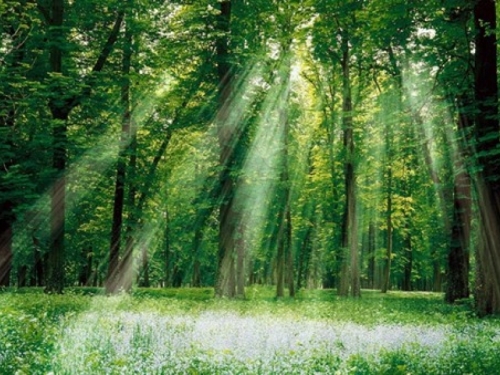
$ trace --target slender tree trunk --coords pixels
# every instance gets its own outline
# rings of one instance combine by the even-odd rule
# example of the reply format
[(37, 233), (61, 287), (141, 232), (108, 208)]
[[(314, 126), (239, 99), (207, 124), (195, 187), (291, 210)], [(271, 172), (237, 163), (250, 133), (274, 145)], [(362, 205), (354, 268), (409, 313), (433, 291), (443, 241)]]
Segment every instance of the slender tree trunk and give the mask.
[(375, 282), (375, 267), (376, 263), (375, 260), (376, 241), (375, 224), (373, 220), (370, 220), (368, 231), (368, 273), (367, 271), (368, 278), (368, 284), (369, 288), (373, 289)]
[(164, 280), (163, 282), (165, 287), (171, 286), (171, 271), (170, 273), (171, 265), (171, 258), (170, 227), (169, 212), (167, 208), (165, 211), (165, 218), (164, 241)]
[(290, 209), (291, 191), (289, 175), (289, 133), (290, 131), (288, 106), (289, 98), (289, 88), (291, 63), (287, 44), (284, 49), (283, 65), (280, 72), (282, 85), (282, 92), (279, 99), (280, 105), (284, 106), (279, 111), (279, 120), (280, 134), (282, 134), (281, 171), (280, 176), (280, 187), (278, 195), (281, 202), (279, 205), (280, 212), (278, 216), (278, 226), (279, 224), (278, 237), (277, 272), (277, 286), (276, 297), (284, 297), (284, 286), (288, 283), (289, 293), (291, 297), (295, 294), (293, 272), (293, 259), (291, 239), (291, 216)]
[[(410, 225), (408, 221), (407, 221), (406, 228), (407, 233), (405, 233), (403, 243), (403, 249), (405, 256), (405, 262), (403, 272), (403, 277), (401, 289), (404, 291), (412, 291), (412, 286), (411, 279), (413, 267), (413, 256), (412, 237), (410, 231)], [(409, 218), (406, 220), (411, 220)]]
[(229, 56), (229, 41), (231, 10), (231, 0), (220, 1), (220, 12), (217, 27), (220, 33), (216, 41), (217, 63), (219, 82), (219, 105), (217, 119), (219, 144), (221, 149), (220, 156), (220, 163), (222, 167), (221, 178), (221, 202), (219, 214), (219, 240), (218, 263), (215, 290), (215, 296), (233, 298), (236, 293), (234, 254), (235, 250), (234, 241), (236, 230), (237, 215), (234, 206), (234, 192), (236, 183), (232, 175), (232, 171), (237, 133), (236, 125), (230, 121), (233, 78), (230, 64), (228, 60)]
[(390, 288), (390, 277), (392, 258), (393, 236), (392, 211), (392, 167), (389, 165), (387, 173), (387, 200), (386, 223), (386, 254), (384, 262), (382, 274), (381, 289), (381, 293), (386, 293)]
[(148, 288), (152, 285), (150, 284), (149, 267), (149, 257), (147, 249), (147, 248), (148, 247), (143, 245), (141, 249), (141, 273), (139, 273), (140, 279), (138, 284), (142, 287)]
[(245, 247), (246, 245), (244, 235), (245, 230), (244, 225), (240, 220), (238, 227), (238, 233), (236, 241), (235, 239), (236, 253), (236, 270), (235, 268), (236, 276), (236, 297), (241, 298), (245, 298), (245, 282), (246, 278), (245, 261)]
[(93, 257), (93, 252), (92, 248), (85, 248), (81, 251), (81, 255), (83, 262), (82, 266), (80, 270), (79, 281), (79, 286), (86, 286), (90, 285), (92, 273)]
[[(33, 232), (32, 237), (33, 242), (34, 260), (34, 269), (33, 274), (34, 278), (34, 282), (31, 286), (45, 286), (45, 278), (44, 267), (46, 263), (43, 256), (42, 257), (42, 252), (39, 239), (38, 239)], [(46, 253), (45, 257), (48, 255)]]
[(289, 204), (286, 215), (286, 220), (288, 224), (286, 232), (287, 252), (287, 275), (289, 295), (291, 298), (295, 297), (295, 273), (293, 248), (292, 235), (292, 225), (291, 210)]
[[(135, 236), (139, 226), (138, 224), (139, 220), (138, 217), (142, 207), (135, 207), (136, 197), (136, 175), (137, 153), (137, 138), (136, 129), (134, 129), (133, 120), (130, 118), (130, 131), (132, 134), (131, 142), (128, 149), (129, 161), (127, 173), (128, 177), (128, 200), (127, 204), (129, 208), (129, 213), (127, 221), (126, 234), (126, 239), (124, 253), (122, 260), (119, 265), (120, 283), (125, 291), (130, 292), (132, 287), (132, 282), (134, 273), (133, 262), (133, 254), (136, 244)], [(148, 250), (146, 246), (141, 246), (141, 268), (138, 273), (138, 279), (142, 286), (149, 286), (149, 261)], [(132, 37), (131, 33), (127, 32), (127, 40), (132, 44)]]
[[(53, 119), (53, 161), (52, 165), (56, 174), (56, 179), (51, 188), (50, 195), (51, 202), (50, 225), (50, 249), (48, 255), (48, 274), (45, 292), (50, 293), (62, 293), (64, 286), (64, 246), (66, 201), (66, 179), (65, 175), (67, 160), (67, 121), (72, 107), (66, 103), (60, 104), (62, 99), (56, 96), (64, 94), (61, 87), (59, 92), (54, 92), (49, 104)], [(53, 43), (51, 44), (49, 60), (52, 73), (62, 74), (62, 48), (61, 44), (64, 39), (62, 30), (64, 10), (64, 0), (52, 0), (51, 7), (51, 22), (50, 26)]]
[(192, 287), (201, 287), (200, 262), (199, 258), (200, 254), (200, 249), (203, 237), (203, 228), (198, 226), (195, 229), (195, 233), (193, 239), (193, 264)]
[(106, 293), (115, 293), (124, 287), (124, 283), (127, 276), (123, 274), (126, 270), (130, 256), (126, 253), (127, 262), (122, 262), (122, 267), (120, 267), (120, 252), (122, 235), (123, 215), (124, 206), (127, 164), (126, 157), (128, 152), (131, 135), (130, 77), (130, 73), (132, 52), (132, 37), (130, 27), (127, 22), (126, 27), (126, 35), (123, 52), (122, 65), (122, 72), (121, 103), (124, 110), (122, 120), (122, 124), (120, 144), (120, 149), (117, 163), (113, 207), (113, 211), (109, 257), (108, 269), (106, 279)]

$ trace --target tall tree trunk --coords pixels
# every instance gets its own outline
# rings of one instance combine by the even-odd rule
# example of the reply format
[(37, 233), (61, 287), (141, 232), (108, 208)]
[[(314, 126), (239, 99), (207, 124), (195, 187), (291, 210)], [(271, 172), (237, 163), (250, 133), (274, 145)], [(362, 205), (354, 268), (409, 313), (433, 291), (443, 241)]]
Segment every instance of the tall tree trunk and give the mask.
[[(279, 223), (280, 228), (278, 232), (277, 252), (276, 261), (276, 298), (284, 297), (285, 275), (285, 247), (286, 245), (282, 238), (284, 237), (283, 233), (284, 229), (284, 223)], [(280, 218), (283, 222), (283, 219), (280, 214)]]
[(87, 286), (91, 284), (90, 281), (92, 273), (93, 257), (93, 252), (92, 248), (84, 248), (81, 252), (81, 257), (83, 261), (82, 264), (79, 275), (79, 286)]
[(292, 237), (292, 222), (290, 204), (288, 207), (286, 214), (287, 228), (286, 232), (287, 252), (287, 279), (289, 294), (290, 297), (295, 297), (295, 273), (293, 248)]
[[(127, 162), (126, 157), (128, 153), (131, 136), (130, 76), (131, 61), (132, 53), (132, 36), (130, 26), (127, 21), (126, 28), (126, 35), (123, 49), (122, 66), (122, 75), (121, 102), (124, 112), (123, 111), (120, 147), (117, 163), (113, 205), (113, 210), (111, 234), (108, 269), (105, 283), (106, 293), (116, 293), (124, 287), (124, 283), (127, 276), (123, 274), (128, 263), (121, 262), (123, 267), (120, 267), (120, 252), (122, 235), (123, 215), (125, 197), (125, 193)], [(128, 254), (125, 254), (125, 258), (129, 259)]]
[[(141, 248), (141, 271), (138, 276), (139, 276), (138, 285), (141, 287), (149, 288), (151, 286), (150, 282), (149, 265), (149, 257), (147, 249), (147, 246), (143, 245)], [(130, 288), (129, 284), (126, 286)]]
[[(66, 178), (65, 174), (67, 161), (67, 121), (72, 107), (57, 96), (63, 96), (63, 88), (61, 87), (58, 92), (54, 92), (49, 104), (53, 119), (53, 160), (52, 165), (56, 174), (56, 179), (50, 191), (51, 206), (50, 221), (50, 249), (48, 255), (48, 274), (45, 292), (50, 293), (62, 293), (64, 286), (64, 246), (66, 203)], [(52, 41), (49, 60), (52, 73), (62, 74), (62, 44), (65, 39), (62, 30), (64, 10), (64, 0), (52, 0), (51, 9), (51, 19), (50, 28)]]
[(171, 271), (170, 273), (171, 265), (171, 252), (170, 229), (170, 220), (169, 213), (168, 209), (165, 209), (165, 217), (164, 240), (164, 269), (163, 286), (166, 287), (171, 286)]
[(412, 237), (410, 231), (409, 217), (405, 229), (407, 233), (404, 234), (403, 245), (403, 249), (405, 256), (405, 261), (403, 271), (403, 279), (401, 289), (404, 291), (412, 291), (412, 286), (411, 279), (413, 267), (413, 256)]
[(467, 174), (463, 167), (455, 174), (454, 189), (454, 197), (453, 218), (451, 235), (450, 248), (447, 259), (447, 273), (445, 301), (452, 304), (456, 299), (468, 298), (470, 293), (469, 286), (469, 252), (470, 232), (471, 210), (471, 199), (470, 182)]
[(238, 233), (236, 241), (235, 239), (236, 255), (236, 262), (235, 266), (236, 278), (236, 297), (241, 298), (245, 298), (245, 283), (246, 279), (245, 258), (245, 246), (246, 246), (244, 234), (245, 230), (244, 224), (240, 221), (238, 228)]
[[(4, 93), (0, 92), (0, 129), (3, 135), (0, 141), (1, 158), (0, 179), (1, 183), (0, 190), (3, 196), (0, 199), (0, 286), (8, 286), (10, 283), (10, 276), (12, 267), (13, 251), (12, 247), (13, 239), (13, 225), (16, 218), (15, 214), (16, 200), (12, 195), (17, 195), (16, 191), (18, 187), (10, 183), (10, 179), (8, 175), (14, 165), (20, 161), (15, 157), (17, 148), (12, 136), (16, 128), (16, 102), (21, 99), (17, 93), (6, 92)], [(25, 52), (25, 48), (26, 36), (18, 29), (12, 26), (6, 29), (12, 41), (12, 45), (17, 47), (12, 52), (12, 58), (10, 66), (6, 66), (5, 61), (2, 61), (2, 73), (10, 73), (14, 76), (23, 63)], [(15, 12), (19, 15), (23, 12), (26, 5), (22, 2), (18, 2), (18, 6), (15, 7)]]
[(277, 276), (277, 286), (276, 297), (284, 297), (284, 286), (288, 283), (289, 292), (292, 297), (295, 292), (293, 283), (293, 259), (291, 239), (291, 221), (290, 206), (291, 192), (289, 174), (289, 137), (290, 130), (288, 106), (291, 63), (288, 49), (290, 45), (286, 45), (283, 50), (284, 56), (280, 72), (281, 92), (278, 103), (282, 106), (279, 110), (279, 121), (278, 126), (281, 128), (279, 134), (282, 134), (282, 145), (280, 182), (278, 195), (281, 202), (279, 206), (278, 224), (279, 228), (278, 233)]
[(0, 287), (10, 285), (10, 276), (12, 265), (12, 228), (11, 219), (7, 217), (8, 218), (0, 218)]
[(387, 172), (387, 198), (386, 202), (387, 206), (386, 215), (386, 251), (383, 268), (382, 274), (381, 287), (381, 292), (386, 293), (390, 288), (390, 277), (392, 258), (393, 236), (392, 211), (392, 166), (389, 165)]
[(452, 303), (457, 299), (468, 298), (470, 294), (469, 280), (470, 262), (470, 241), (472, 210), (472, 205), (471, 182), (465, 155), (471, 155), (470, 140), (470, 130), (473, 123), (472, 114), (466, 107), (470, 108), (471, 98), (468, 92), (456, 99), (458, 110), (458, 119), (457, 124), (460, 135), (459, 138), (458, 149), (454, 156), (455, 162), (452, 223), (450, 245), (447, 261), (447, 280), (445, 298), (445, 302)]
[[(346, 30), (341, 31), (342, 58), (341, 60), (343, 81), (342, 86), (342, 113), (343, 131), (344, 135), (343, 144), (345, 152), (345, 200), (346, 198), (343, 222), (342, 235), (343, 239), (342, 244), (343, 251), (345, 252), (342, 260), (340, 280), (338, 294), (342, 296), (347, 296), (350, 288), (351, 296), (360, 297), (360, 279), (357, 228), (356, 207), (356, 180), (354, 159), (355, 159), (354, 139), (350, 71), (350, 56), (349, 37)], [(349, 254), (349, 259), (347, 256), (347, 251)]]
[[(132, 135), (131, 141), (128, 150), (129, 162), (127, 170), (128, 179), (128, 199), (127, 204), (129, 208), (129, 214), (127, 219), (125, 247), (124, 254), (119, 266), (120, 283), (125, 291), (130, 292), (132, 287), (132, 282), (134, 277), (133, 258), (133, 254), (136, 244), (135, 236), (139, 226), (139, 220), (138, 216), (143, 207), (135, 207), (136, 197), (136, 175), (137, 153), (137, 132), (134, 127), (132, 117), (130, 120), (130, 131)], [(141, 268), (138, 273), (138, 282), (145, 287), (149, 287), (149, 258), (146, 246), (141, 246)], [(127, 31), (126, 38), (132, 46), (132, 34)]]
[(368, 269), (367, 273), (368, 279), (368, 284), (369, 288), (373, 289), (375, 284), (375, 270), (376, 260), (375, 256), (376, 246), (376, 239), (375, 224), (372, 218), (369, 223), (368, 234)]
[[(297, 256), (298, 260), (297, 269), (297, 290), (307, 286), (307, 279), (312, 247), (311, 241), (314, 227), (312, 220), (314, 215), (313, 214), (315, 206), (315, 201), (310, 197), (303, 207), (301, 216), (306, 220), (306, 227), (304, 236), (301, 244), (299, 248), (299, 253)], [(314, 167), (312, 153), (313, 148), (311, 143), (308, 154), (308, 173), (310, 177), (314, 173)]]
[(192, 287), (201, 287), (200, 262), (199, 258), (200, 254), (200, 250), (203, 237), (203, 227), (199, 226), (194, 227), (195, 232), (192, 243), (193, 253), (193, 264)]
[(480, 0), (472, 3), (474, 7), (474, 17), (476, 29), (475, 46), (475, 96), (476, 102), (475, 133), (477, 145), (477, 160), (482, 170), (478, 174), (476, 184), (480, 217), (480, 237), (477, 256), (479, 273), (476, 277), (476, 291), (475, 296), (479, 314), (500, 313), (500, 233), (498, 229), (500, 225), (500, 156), (498, 152), (500, 129), (498, 115), (497, 49), (496, 26), (496, 5), (494, 0)]
[(236, 183), (231, 172), (234, 156), (237, 133), (236, 125), (230, 121), (231, 99), (233, 92), (233, 75), (229, 61), (229, 39), (232, 0), (222, 0), (220, 4), (220, 13), (218, 17), (217, 28), (220, 33), (216, 41), (217, 65), (219, 80), (219, 106), (216, 120), (218, 128), (218, 136), (220, 148), (220, 164), (222, 168), (220, 180), (221, 188), (221, 201), (219, 213), (219, 240), (218, 263), (215, 290), (216, 297), (234, 297), (236, 293), (234, 261), (234, 241), (236, 233), (236, 224), (237, 216), (234, 206), (234, 192)]
[[(54, 89), (49, 100), (49, 108), (52, 115), (53, 157), (53, 166), (56, 176), (56, 180), (51, 188), (50, 195), (51, 204), (50, 221), (50, 246), (47, 264), (48, 272), (45, 292), (50, 293), (62, 293), (64, 286), (64, 249), (66, 202), (66, 179), (65, 175), (67, 160), (67, 125), (69, 116), (72, 110), (81, 103), (82, 99), (91, 95), (92, 81), (88, 80), (85, 88), (80, 92), (69, 97), (66, 92), (67, 88), (60, 82), (56, 80)], [(49, 26), (49, 36), (51, 40), (49, 54), (49, 60), (51, 73), (55, 73), (56, 77), (64, 75), (63, 66), (63, 44), (66, 39), (63, 27), (64, 9), (64, 0), (52, 0), (47, 8), (39, 2), (38, 6), (44, 15)], [(117, 39), (123, 18), (123, 12), (119, 12), (112, 30), (92, 69), (92, 73), (100, 72), (103, 68)]]

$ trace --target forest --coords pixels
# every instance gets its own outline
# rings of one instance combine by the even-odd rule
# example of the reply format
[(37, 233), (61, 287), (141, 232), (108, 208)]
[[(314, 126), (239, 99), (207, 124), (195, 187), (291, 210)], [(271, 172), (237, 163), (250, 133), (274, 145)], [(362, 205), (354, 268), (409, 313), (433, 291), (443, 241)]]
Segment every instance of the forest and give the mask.
[(302, 289), (332, 289), (340, 296), (362, 297), (365, 289), (442, 292), (447, 303), (473, 298), (476, 312), (482, 315), (500, 313), (500, 181), (496, 9), (494, 0), (433, 0), (425, 1), (379, 0), (123, 0), (4, 0), (0, 2), (1, 31), (0, 58), (0, 284), (5, 287), (43, 287), (47, 293), (61, 294), (66, 287), (83, 286), (104, 287), (108, 295), (138, 287), (213, 287), (215, 297), (244, 298), (251, 285), (273, 285), (276, 297), (293, 296)]
[(0, 338), (0, 374), (496, 374), (500, 363), (500, 127), (498, 89), (497, 8), (492, 0), (0, 0)]

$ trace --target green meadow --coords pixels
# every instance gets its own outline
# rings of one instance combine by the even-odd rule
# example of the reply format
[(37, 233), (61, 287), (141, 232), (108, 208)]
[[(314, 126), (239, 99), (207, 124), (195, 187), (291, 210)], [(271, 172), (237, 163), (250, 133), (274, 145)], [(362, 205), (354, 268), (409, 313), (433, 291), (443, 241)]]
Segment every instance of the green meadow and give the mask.
[(100, 289), (68, 289), (65, 295), (47, 295), (37, 289), (4, 290), (0, 295), (0, 374), (496, 374), (500, 368), (500, 320), (496, 318), (480, 319), (475, 316), (470, 301), (466, 300), (452, 306), (444, 304), (441, 293), (391, 292), (387, 294), (365, 290), (361, 299), (338, 298), (331, 290), (300, 291), (296, 299), (274, 299), (274, 289), (266, 287), (248, 287), (245, 300), (213, 299), (213, 289), (136, 289), (129, 295), (105, 296)]

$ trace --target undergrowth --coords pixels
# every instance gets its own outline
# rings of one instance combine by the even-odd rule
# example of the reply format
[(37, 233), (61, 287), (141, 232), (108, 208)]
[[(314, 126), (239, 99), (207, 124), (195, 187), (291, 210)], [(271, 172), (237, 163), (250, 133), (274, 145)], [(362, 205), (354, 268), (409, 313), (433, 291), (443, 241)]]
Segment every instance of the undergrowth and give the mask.
[(500, 322), (497, 318), (477, 319), (467, 303), (451, 306), (443, 303), (441, 294), (363, 291), (362, 299), (341, 299), (331, 290), (301, 290), (296, 298), (274, 299), (274, 289), (266, 287), (248, 287), (246, 299), (233, 301), (213, 298), (213, 290), (209, 288), (189, 289), (136, 289), (129, 295), (105, 296), (99, 288), (67, 288), (65, 295), (45, 295), (38, 289), (4, 290), (0, 295), (0, 374), (227, 374), (315, 374), (494, 374), (500, 366)]

